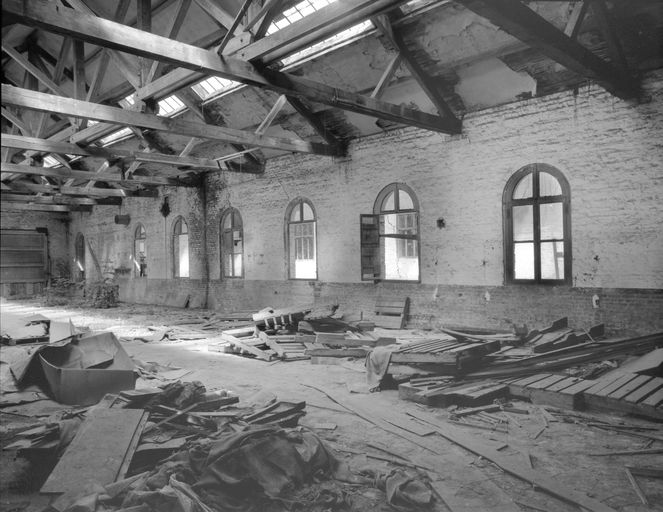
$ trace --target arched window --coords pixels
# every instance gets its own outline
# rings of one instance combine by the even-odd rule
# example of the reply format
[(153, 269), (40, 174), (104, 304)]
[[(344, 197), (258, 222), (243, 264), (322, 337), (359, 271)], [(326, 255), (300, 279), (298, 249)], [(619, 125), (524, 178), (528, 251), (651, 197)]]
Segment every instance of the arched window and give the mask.
[(189, 250), (188, 227), (186, 222), (181, 216), (174, 222), (173, 235), (173, 263), (174, 277), (189, 277)]
[(362, 263), (362, 280), (370, 280), (420, 281), (419, 260), (418, 205), (415, 194), (407, 185), (400, 183), (393, 183), (384, 188), (378, 195), (374, 205), (374, 215), (361, 215)]
[(505, 274), (507, 283), (538, 283), (561, 284), (571, 282), (570, 195), (570, 187), (562, 173), (553, 167), (545, 164), (530, 164), (517, 171), (508, 181), (503, 194), (503, 218), (505, 245)]
[(75, 272), (75, 281), (81, 281), (85, 280), (85, 240), (83, 234), (79, 233), (76, 238), (75, 243), (75, 254), (74, 258)]
[(286, 231), (289, 266), (289, 278), (294, 279), (317, 279), (316, 219), (312, 204), (306, 199), (298, 198), (289, 204), (286, 214)]
[(238, 210), (231, 208), (225, 211), (221, 219), (220, 240), (221, 264), (223, 273), (223, 277), (243, 277), (243, 233), (242, 220)]
[(138, 277), (147, 277), (147, 265), (146, 242), (146, 230), (142, 224), (138, 224), (135, 230), (134, 243), (134, 251), (133, 258), (135, 275)]

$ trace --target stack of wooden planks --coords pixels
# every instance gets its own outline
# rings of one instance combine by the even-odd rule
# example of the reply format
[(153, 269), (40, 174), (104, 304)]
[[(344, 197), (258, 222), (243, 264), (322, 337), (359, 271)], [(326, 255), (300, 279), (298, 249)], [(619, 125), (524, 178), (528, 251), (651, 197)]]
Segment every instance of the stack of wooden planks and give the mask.
[(663, 379), (654, 376), (632, 374), (612, 375), (606, 378), (594, 380), (584, 380), (557, 374), (542, 373), (532, 376), (506, 381), (511, 395), (519, 398), (528, 399), (535, 403), (569, 409), (584, 410), (615, 411), (658, 419), (663, 419)]
[(374, 312), (375, 314), (374, 320), (375, 326), (390, 329), (403, 329), (406, 324), (409, 306), (409, 298), (402, 299), (382, 298), (377, 298)]
[(455, 375), (462, 371), (477, 365), (485, 355), (500, 349), (500, 340), (477, 342), (460, 341), (451, 337), (445, 339), (436, 339), (422, 340), (404, 344), (394, 351), (391, 358), (391, 363), (418, 364), (430, 363), (435, 364), (439, 374)]

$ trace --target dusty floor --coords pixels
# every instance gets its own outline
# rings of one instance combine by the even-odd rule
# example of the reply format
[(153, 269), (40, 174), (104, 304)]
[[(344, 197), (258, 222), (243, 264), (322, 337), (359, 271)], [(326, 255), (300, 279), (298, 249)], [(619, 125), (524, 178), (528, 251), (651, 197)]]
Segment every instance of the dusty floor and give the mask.
[[(313, 365), (309, 360), (268, 363), (235, 355), (208, 351), (206, 339), (176, 342), (167, 341), (157, 342), (123, 341), (124, 348), (134, 358), (191, 370), (182, 380), (199, 380), (209, 389), (228, 389), (243, 399), (261, 390), (270, 391), (283, 400), (307, 401), (306, 415), (299, 424), (311, 426), (321, 423), (335, 423), (337, 429), (316, 431), (354, 471), (369, 466), (387, 471), (395, 466), (367, 457), (367, 443), (383, 446), (414, 461), (429, 461), (436, 469), (428, 474), (446, 494), (452, 510), (483, 511), (575, 511), (576, 507), (537, 489), (437, 435), (426, 436), (426, 442), (434, 444), (439, 455), (378, 427), (341, 407), (323, 394), (306, 386), (311, 385), (343, 397), (350, 397), (347, 385), (360, 384), (365, 380), (361, 362), (349, 362), (343, 365)], [(517, 402), (517, 407), (529, 409), (530, 415), (514, 415), (507, 434), (467, 428), (469, 436), (509, 444), (501, 453), (510, 454), (524, 466), (548, 475), (556, 483), (586, 494), (619, 511), (632, 512), (663, 509), (663, 486), (656, 480), (639, 476), (638, 481), (651, 504), (651, 509), (642, 504), (630, 484), (624, 470), (625, 465), (663, 467), (663, 455), (593, 457), (590, 453), (647, 448), (660, 448), (663, 443), (622, 434), (610, 433), (583, 425), (560, 421), (550, 422), (549, 427), (535, 439), (545, 422), (539, 410), (530, 404)], [(139, 305), (123, 304), (116, 308), (104, 310), (75, 307), (44, 307), (37, 301), (2, 301), (1, 308), (3, 327), (31, 314), (40, 313), (52, 319), (70, 319), (78, 327), (113, 331), (118, 337), (125, 338), (149, 334), (148, 326), (165, 326), (203, 316), (212, 312)], [(0, 482), (0, 511), (40, 511), (49, 500), (35, 492), (35, 485), (25, 484), (17, 474), (21, 465), (7, 463), (15, 456), (12, 452), (4, 451)], [(445, 409), (433, 409), (399, 399), (396, 389), (377, 393), (352, 395), (353, 401), (386, 412), (430, 412), (442, 420), (448, 415)], [(32, 423), (31, 407), (0, 410), (3, 432), (12, 424), (23, 422)], [(451, 510), (438, 499), (432, 510)], [(370, 510), (394, 510), (383, 504)], [(628, 418), (631, 424), (639, 420)], [(661, 424), (648, 423), (653, 428)]]

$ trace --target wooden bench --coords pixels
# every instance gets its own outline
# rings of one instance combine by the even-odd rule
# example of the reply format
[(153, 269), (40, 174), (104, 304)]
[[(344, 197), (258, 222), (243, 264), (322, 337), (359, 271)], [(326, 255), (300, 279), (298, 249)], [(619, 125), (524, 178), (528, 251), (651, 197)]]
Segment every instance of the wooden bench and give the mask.
[(378, 298), (375, 307), (375, 317), (374, 322), (377, 327), (392, 329), (403, 329), (405, 325), (408, 313), (409, 305), (409, 297), (404, 299), (386, 299)]

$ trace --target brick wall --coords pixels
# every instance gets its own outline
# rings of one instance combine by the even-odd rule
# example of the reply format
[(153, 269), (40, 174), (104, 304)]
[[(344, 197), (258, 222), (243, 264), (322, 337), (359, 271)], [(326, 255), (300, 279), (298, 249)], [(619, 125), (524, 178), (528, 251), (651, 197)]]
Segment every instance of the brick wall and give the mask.
[[(224, 172), (207, 176), (205, 197), (188, 190), (172, 191), (174, 208), (166, 227), (157, 207), (161, 199), (128, 199), (121, 213), (131, 213), (133, 223), (127, 228), (111, 225), (117, 208), (97, 208), (86, 222), (74, 221), (72, 228), (90, 230), (91, 237), (102, 240), (112, 254), (129, 250), (135, 220), (143, 222), (148, 230), (148, 280), (144, 286), (135, 278), (126, 279), (125, 297), (160, 302), (158, 295), (179, 286), (201, 293), (208, 288), (207, 305), (227, 311), (310, 302), (340, 302), (343, 310), (370, 312), (378, 295), (410, 296), (412, 300), (412, 319), (416, 325), (456, 324), (504, 327), (513, 323), (544, 324), (560, 316), (569, 316), (572, 324), (585, 327), (603, 320), (609, 329), (645, 331), (663, 328), (663, 168), (663, 71), (649, 75), (644, 84), (646, 101), (639, 104), (612, 97), (597, 86), (496, 107), (465, 116), (463, 135), (449, 136), (408, 127), (352, 141), (347, 159), (295, 154), (269, 160), (264, 175), (242, 175)], [(504, 286), (502, 227), (502, 193), (507, 180), (516, 170), (530, 163), (546, 163), (559, 169), (570, 183), (573, 254), (572, 286)], [(421, 283), (369, 283), (360, 281), (359, 214), (372, 212), (375, 199), (382, 188), (393, 182), (404, 182), (414, 190), (420, 205)], [(318, 282), (288, 280), (284, 233), (284, 215), (289, 202), (299, 196), (311, 200), (317, 215), (318, 251)], [(220, 279), (219, 224), (223, 211), (232, 205), (243, 216), (245, 279)], [(173, 284), (163, 252), (165, 235), (177, 213), (187, 217), (191, 233), (192, 279)], [(600, 308), (592, 307), (592, 296), (600, 296)], [(445, 220), (445, 228), (436, 227), (439, 217)]]
[[(43, 212), (17, 211), (3, 210), (0, 216), (0, 226), (2, 230), (10, 229), (33, 230), (44, 227), (48, 233), (47, 239), (48, 249), (47, 277), (70, 277), (69, 249), (69, 232), (68, 228), (69, 218), (65, 215)], [(21, 296), (39, 293), (43, 290), (43, 286), (37, 286), (27, 283), (23, 286), (18, 287)], [(12, 293), (10, 287), (2, 286), (2, 296), (8, 296)]]

